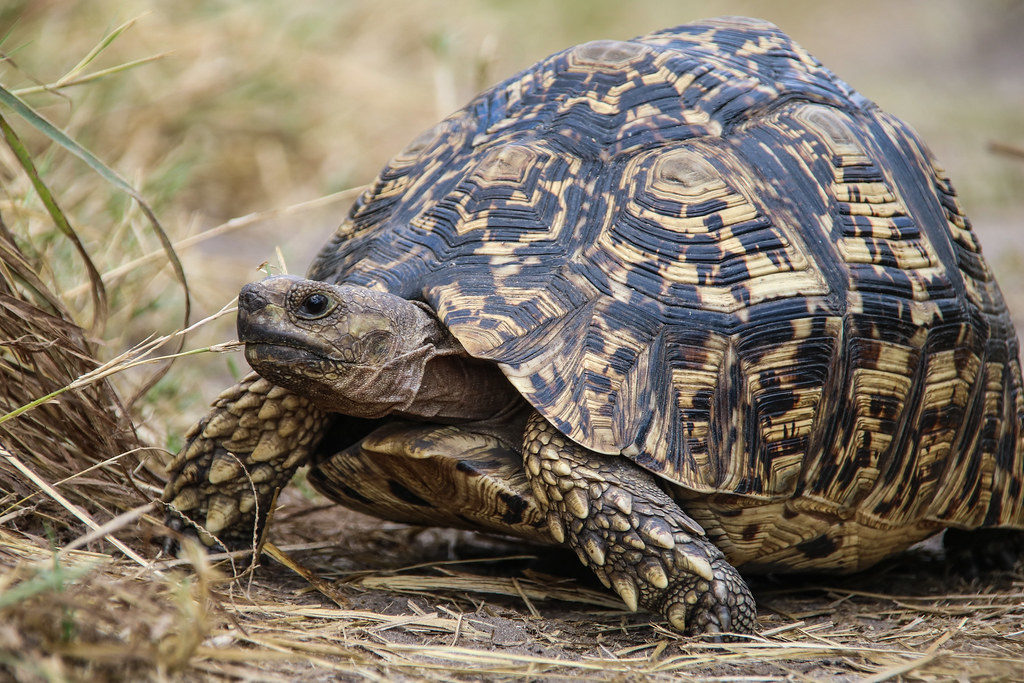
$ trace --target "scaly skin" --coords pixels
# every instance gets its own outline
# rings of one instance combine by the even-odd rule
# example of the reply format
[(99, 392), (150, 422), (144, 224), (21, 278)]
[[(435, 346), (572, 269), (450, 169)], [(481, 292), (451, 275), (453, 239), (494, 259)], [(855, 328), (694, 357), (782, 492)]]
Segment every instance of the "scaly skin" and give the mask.
[(653, 476), (623, 458), (598, 454), (576, 445), (536, 413), (527, 424), (524, 442), (524, 463), (538, 504), (546, 511), (550, 533), (557, 541), (567, 543), (607, 587), (614, 588), (632, 611), (640, 607), (663, 614), (674, 628), (687, 634), (751, 633), (755, 626), (755, 603), (747, 585), (718, 549), (706, 539), (700, 526), (686, 515), (655, 483)]
[[(253, 373), (221, 394), (215, 401), (209, 414), (188, 433), (186, 444), (168, 468), (169, 478), (161, 500), (168, 508), (168, 526), (177, 531), (187, 530), (197, 536), (205, 545), (238, 548), (253, 544), (266, 521), (270, 504), (277, 492), (286, 485), (298, 467), (305, 462), (325, 432), (327, 416), (306, 399), (273, 385)], [(173, 546), (173, 539), (169, 539), (168, 550)]]
[[(521, 401), (494, 366), (479, 364), (448, 338), (438, 319), (420, 307), (386, 293), (280, 276), (247, 286), (240, 297), (239, 338), (247, 343), (247, 359), (290, 391), (252, 376), (220, 397), (174, 462), (163, 500), (180, 519), (175, 526), (191, 524), (206, 545), (237, 547), (257, 540), (275, 492), (283, 487), (328, 431), (330, 411), (360, 398), (353, 410), (370, 419), (397, 414), (428, 421), (461, 417), (460, 424), (433, 430), (399, 426), (397, 433), (379, 429), (355, 446), (353, 468), (333, 470), (326, 461), (316, 472), (326, 490), (400, 518), (410, 509), (417, 518), (474, 522), (459, 510), (478, 498), (479, 527), (503, 529), (524, 537), (543, 538), (535, 523), (546, 518), (548, 532), (557, 543), (567, 543), (607, 586), (615, 588), (630, 609), (641, 607), (665, 615), (673, 627), (687, 634), (751, 633), (755, 625), (755, 604), (743, 580), (698, 526), (656, 484), (653, 476), (625, 458), (598, 454), (571, 441), (534, 411), (523, 428)], [(527, 484), (521, 476), (495, 474), (513, 451), (507, 444), (523, 433), (525, 477), (537, 503), (516, 492)], [(414, 460), (430, 454), (441, 459), (376, 474), (372, 462), (360, 469), (359, 460), (374, 452)], [(437, 478), (474, 475), (480, 477), (458, 496), (459, 481), (437, 487)], [(446, 451), (472, 448), (475, 443), (491, 455), (477, 461), (462, 452), (444, 459)], [(525, 532), (517, 528), (529, 511), (535, 520)], [(426, 473), (425, 486), (415, 485), (415, 472)]]

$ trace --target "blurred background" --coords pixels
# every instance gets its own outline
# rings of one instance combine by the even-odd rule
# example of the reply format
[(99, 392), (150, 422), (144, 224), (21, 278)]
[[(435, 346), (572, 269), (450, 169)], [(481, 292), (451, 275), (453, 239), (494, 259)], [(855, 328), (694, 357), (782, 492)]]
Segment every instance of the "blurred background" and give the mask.
[[(253, 0), (242, 1), (4, 0), (0, 4), (0, 80), (143, 191), (176, 241), (249, 213), (277, 209), (365, 184), (407, 141), (483, 89), (553, 52), (583, 41), (630, 36), (715, 15), (753, 15), (775, 22), (852, 86), (917, 129), (950, 172), (1021, 329), (1024, 325), (1024, 158), (991, 150), (993, 142), (1024, 149), (1024, 2), (1001, 0), (977, 4), (947, 0), (841, 3), (648, 0), (489, 1), (437, 0), (416, 2)], [(218, 310), (248, 281), (261, 277), (258, 265), (283, 259), (291, 272), (300, 273), (343, 216), (354, 194), (349, 193), (319, 206), (267, 219), (180, 251), (195, 297), (194, 321)], [(31, 146), (44, 176), (104, 273), (159, 248), (135, 207), (80, 163), (11, 117)], [(206, 354), (182, 359), (137, 409), (152, 437), (174, 450), (181, 434), (223, 387), (246, 368), (240, 355)], [(182, 296), (168, 272), (151, 263), (108, 280), (116, 313), (101, 336), (109, 356), (152, 333), (166, 333), (179, 324)], [(79, 311), (90, 305), (73, 252), (54, 231), (5, 147), (0, 153), (0, 214), (50, 268), (49, 276)], [(152, 57), (160, 58), (74, 87), (52, 88), (113, 28), (137, 18), (82, 74)], [(233, 338), (233, 317), (201, 329), (187, 344), (192, 348)]]

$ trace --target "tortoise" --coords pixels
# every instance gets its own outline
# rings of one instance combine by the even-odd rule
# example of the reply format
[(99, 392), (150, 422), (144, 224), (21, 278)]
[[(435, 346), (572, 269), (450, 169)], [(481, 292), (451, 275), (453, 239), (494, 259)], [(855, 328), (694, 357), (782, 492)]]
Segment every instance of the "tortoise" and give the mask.
[(850, 88), (776, 27), (761, 20), (722, 18), (655, 32), (629, 41), (594, 41), (557, 53), (486, 91), (411, 143), (384, 168), (313, 262), (306, 279), (282, 275), (244, 286), (239, 297), (238, 332), (254, 374), (221, 395), (172, 463), (164, 497), (174, 529), (191, 528), (209, 545), (255, 541), (276, 493), (305, 462), (313, 486), (341, 504), (385, 519), (496, 532), (568, 547), (633, 610), (643, 606), (683, 633), (747, 633), (755, 628), (755, 602), (737, 567), (749, 571), (860, 570), (948, 527), (947, 543), (966, 557), (1019, 540), (1024, 521), (1024, 400), (1017, 340), (1004, 301), (946, 174), (913, 130)]

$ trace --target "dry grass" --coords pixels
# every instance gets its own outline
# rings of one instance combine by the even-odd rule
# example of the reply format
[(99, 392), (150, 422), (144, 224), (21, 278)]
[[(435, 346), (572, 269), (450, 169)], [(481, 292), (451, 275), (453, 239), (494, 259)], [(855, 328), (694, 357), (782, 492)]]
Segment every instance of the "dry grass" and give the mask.
[[(108, 503), (119, 500), (126, 480), (138, 486), (150, 486), (149, 496), (159, 478), (143, 470), (138, 477), (130, 473), (139, 458), (104, 459), (103, 454), (137, 454), (142, 445), (135, 435), (131, 421), (109, 383), (99, 382), (65, 393), (0, 427), (0, 493), (0, 523), (40, 533), (44, 522), (48, 522), (51, 530), (64, 530), (78, 521), (66, 519), (67, 510), (56, 503), (53, 495), (43, 493), (35, 479), (67, 486), (65, 495), (74, 505), (97, 503), (92, 512), (108, 518), (124, 509)], [(4, 226), (0, 221), (0, 367), (0, 401), (5, 413), (60, 390), (96, 367), (95, 356), (80, 327), (73, 324), (58, 298), (51, 294), (22, 255)], [(37, 294), (35, 302), (26, 296), (27, 291)], [(136, 500), (144, 499), (147, 494), (138, 494)]]
[[(571, 557), (536, 559), (520, 548), (466, 534), (414, 530), (332, 512), (317, 524), (348, 532), (343, 542), (296, 543), (281, 549), (332, 586), (329, 598), (274, 562), (235, 583), (207, 570), (186, 576), (172, 573), (180, 561), (155, 562), (147, 571), (103, 553), (62, 552), (56, 562), (47, 548), (5, 532), (0, 538), (8, 585), (37, 590), (2, 608), (8, 626), (0, 630), (0, 646), (8, 650), (7, 671), (28, 679), (58, 674), (94, 680), (173, 675), (265, 680), (331, 678), (341, 674), (357, 678), (449, 680), (507, 676), (669, 680), (681, 675), (711, 679), (765, 680), (838, 677), (879, 681), (899, 676), (928, 680), (969, 677), (975, 680), (1016, 680), (1024, 663), (1024, 580), (1005, 576), (984, 585), (964, 586), (943, 576), (941, 564), (923, 551), (880, 568), (887, 589), (880, 592), (878, 576), (842, 580), (804, 579), (754, 583), (762, 613), (760, 635), (744, 643), (716, 644), (681, 638), (643, 616), (626, 613), (614, 598), (584, 578), (565, 577), (559, 570)], [(281, 540), (300, 535), (286, 525), (276, 533)]]
[[(1024, 680), (1024, 574), (1002, 574), (971, 585), (949, 575), (934, 547), (919, 548), (861, 576), (755, 578), (762, 632), (746, 642), (721, 645), (681, 638), (645, 615), (631, 615), (569, 556), (462, 532), (411, 529), (325, 506), (301, 480), (281, 497), (267, 559), (253, 572), (248, 556), (163, 558), (156, 549), (160, 512), (149, 505), (161, 486), (160, 465), (210, 399), (241, 370), (235, 356), (203, 352), (231, 338), (230, 300), (262, 261), (282, 259), (298, 272), (333, 226), (354, 188), (367, 181), (387, 156), (475, 90), (567, 44), (597, 37), (621, 37), (711, 14), (767, 12), (763, 5), (738, 2), (535, 2), (516, 5), (422, 2), (392, 12), (375, 3), (259, 3), (29, 2), (0, 4), (0, 85), (13, 90), (141, 189), (179, 247), (199, 325), (187, 338), (191, 355), (136, 401), (156, 365), (137, 363), (174, 349), (185, 300), (151, 226), (136, 204), (3, 107), (86, 254), (60, 231), (10, 146), (0, 146), (0, 417), (55, 392), (63, 392), (0, 425), (0, 677), (21, 680), (117, 680), (466, 679), (513, 677), (614, 680), (727, 679)], [(1019, 323), (1024, 321), (1024, 245), (1016, 231), (1024, 206), (1019, 119), (1022, 8), (1007, 2), (984, 14), (956, 3), (905, 7), (903, 15), (869, 2), (848, 11), (800, 1), (770, 15), (840, 74), (921, 129), (956, 179)], [(151, 12), (78, 69), (109, 29), (146, 11)], [(102, 275), (104, 297), (85, 263)]]

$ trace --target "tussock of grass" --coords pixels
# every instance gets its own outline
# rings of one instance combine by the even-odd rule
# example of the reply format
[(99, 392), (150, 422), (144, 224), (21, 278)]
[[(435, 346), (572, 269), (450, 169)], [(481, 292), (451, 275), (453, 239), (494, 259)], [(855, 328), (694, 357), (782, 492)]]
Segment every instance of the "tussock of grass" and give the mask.
[[(163, 558), (153, 540), (160, 532), (161, 465), (208, 400), (242, 370), (226, 351), (231, 297), (275, 248), (295, 266), (319, 245), (316, 228), (296, 239), (294, 226), (321, 218), (323, 236), (382, 159), (486, 83), (572, 41), (625, 35), (734, 8), (610, 4), (574, 2), (536, 5), (519, 15), (498, 7), (469, 12), (462, 3), (411, 6), (402, 14), (373, 3), (326, 3), (302, 12), (285, 3), (240, 3), (171, 12), (157, 5), (152, 17), (122, 23), (113, 0), (62, 4), (18, 2), (0, 7), (0, 84), (104, 159), (89, 171), (60, 138), (0, 106), (11, 133), (0, 146), (0, 659), (0, 677), (19, 680), (280, 679), (461, 680), (508, 677), (616, 680), (950, 679), (1014, 680), (1024, 668), (1024, 575), (1012, 572), (969, 585), (950, 577), (928, 551), (918, 551), (861, 576), (765, 579), (753, 583), (761, 611), (759, 635), (740, 643), (716, 644), (680, 637), (646, 615), (629, 615), (619, 600), (584, 575), (564, 576), (576, 559), (462, 532), (411, 529), (324, 506), (299, 486), (284, 492), (261, 567), (251, 572), (250, 552)], [(138, 400), (132, 401), (188, 331), (189, 358)], [(186, 308), (168, 246), (188, 273), (200, 322), (181, 330)], [(971, 182), (999, 199), (1017, 171)], [(1009, 139), (997, 152), (1016, 166), (1019, 141)], [(151, 202), (140, 209), (114, 167)], [(802, 12), (773, 18), (798, 34)], [(154, 231), (146, 211), (164, 217), (168, 235)], [(144, 25), (147, 45), (124, 46)], [(8, 35), (14, 15), (24, 22)]]
[[(67, 541), (66, 532), (77, 525), (56, 502), (25, 475), (29, 470), (45, 481), (57, 483), (71, 503), (108, 518), (148, 499), (160, 479), (147, 469), (136, 470), (143, 445), (135, 433), (132, 422), (110, 384), (102, 381), (54, 397), (21, 416), (3, 421), (0, 431), (0, 523), (39, 535), (45, 521)], [(4, 226), (0, 222), (0, 253), (4, 267), (0, 272), (0, 372), (0, 421), (5, 415), (60, 390), (97, 367), (92, 349), (81, 328), (71, 322), (61, 303), (35, 275)], [(32, 291), (34, 302), (26, 291)]]

